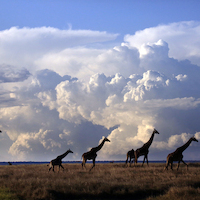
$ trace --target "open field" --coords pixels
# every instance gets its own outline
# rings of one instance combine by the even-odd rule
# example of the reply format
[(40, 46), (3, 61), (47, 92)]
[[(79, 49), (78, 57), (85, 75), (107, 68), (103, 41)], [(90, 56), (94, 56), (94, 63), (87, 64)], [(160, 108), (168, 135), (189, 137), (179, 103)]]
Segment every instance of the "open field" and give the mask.
[[(64, 164), (65, 170), (58, 173), (56, 168), (55, 173), (51, 172), (48, 172), (48, 167), (45, 165), (22, 165), (0, 166), (0, 199), (24, 200), (25, 199), (51, 200), (60, 199), (88, 199), (92, 200), (97, 199), (99, 200), (104, 199), (146, 199), (151, 200), (196, 199), (200, 199), (200, 163), (191, 163), (187, 172), (186, 167), (181, 164), (178, 172), (174, 170), (163, 171), (165, 164), (152, 164), (151, 162), (149, 167), (145, 166), (143, 167), (139, 163), (137, 167), (127, 167), (123, 164), (110, 163), (108, 164), (97, 164), (95, 169), (90, 172), (87, 170), (82, 170), (81, 164)], [(89, 170), (90, 164), (86, 164), (86, 165)]]

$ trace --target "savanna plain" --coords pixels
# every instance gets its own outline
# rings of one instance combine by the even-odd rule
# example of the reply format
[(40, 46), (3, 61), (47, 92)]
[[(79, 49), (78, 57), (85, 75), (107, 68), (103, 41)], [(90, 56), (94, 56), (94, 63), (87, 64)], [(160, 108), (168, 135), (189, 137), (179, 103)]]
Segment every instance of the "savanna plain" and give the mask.
[(165, 163), (150, 163), (148, 168), (147, 164), (142, 167), (140, 163), (136, 166), (127, 167), (122, 163), (95, 164), (97, 165), (90, 173), (89, 170), (92, 164), (87, 164), (87, 170), (83, 170), (80, 163), (75, 164), (63, 164), (65, 170), (60, 170), (60, 173), (55, 166), (55, 172), (49, 171), (46, 164), (30, 165), (22, 165), (0, 166), (0, 199), (25, 200), (51, 200), (78, 199), (82, 200), (86, 199), (93, 200), (103, 200), (107, 199), (111, 200), (120, 199), (142, 199), (151, 200), (194, 199), (200, 199), (200, 163), (189, 163), (189, 167), (188, 172), (183, 164), (180, 166), (179, 171), (176, 171), (175, 166), (173, 171), (169, 170), (164, 171)]

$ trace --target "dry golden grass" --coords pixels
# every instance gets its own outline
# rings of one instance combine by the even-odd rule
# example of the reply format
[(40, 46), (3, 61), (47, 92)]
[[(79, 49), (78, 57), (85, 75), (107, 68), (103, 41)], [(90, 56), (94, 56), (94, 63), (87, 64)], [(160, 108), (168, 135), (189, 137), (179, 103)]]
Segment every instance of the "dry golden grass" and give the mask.
[[(82, 170), (81, 164), (64, 164), (65, 171), (62, 171), (53, 173), (52, 171), (48, 172), (48, 167), (45, 165), (24, 165), (0, 166), (0, 193), (0, 199), (19, 199), (23, 200), (27, 199), (31, 200), (36, 199), (40, 200), (71, 199), (92, 199), (90, 200), (99, 199), (97, 200), (106, 199), (144, 199), (153, 200), (192, 199), (200, 199), (200, 164), (190, 164), (188, 172), (183, 165), (181, 165), (178, 172), (174, 170), (163, 171), (165, 164), (150, 164), (149, 168), (145, 165), (143, 168), (139, 163), (137, 167), (126, 167), (122, 164), (109, 163), (111, 164), (97, 164), (95, 169), (90, 172), (87, 170)], [(8, 195), (8, 197), (1, 197), (3, 194)], [(90, 164), (86, 164), (87, 168), (91, 166)]]

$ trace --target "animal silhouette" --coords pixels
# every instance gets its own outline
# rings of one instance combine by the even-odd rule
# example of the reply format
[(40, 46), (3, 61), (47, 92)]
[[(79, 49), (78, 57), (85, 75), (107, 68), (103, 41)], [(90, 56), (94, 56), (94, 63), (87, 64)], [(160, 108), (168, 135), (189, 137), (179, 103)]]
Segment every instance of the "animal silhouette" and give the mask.
[(159, 132), (155, 129), (154, 129), (152, 134), (148, 142), (143, 145), (143, 146), (135, 151), (135, 164), (137, 164), (137, 160), (139, 157), (144, 155), (144, 158), (142, 166), (143, 166), (143, 165), (145, 161), (145, 158), (148, 166), (148, 158), (149, 148), (151, 145), (153, 141), (154, 137), (155, 134), (159, 134)]
[(177, 170), (179, 169), (180, 162), (182, 162), (187, 166), (187, 170), (188, 170), (188, 166), (183, 160), (183, 156), (182, 154), (184, 150), (188, 148), (191, 142), (194, 141), (198, 142), (198, 141), (195, 137), (191, 137), (184, 145), (178, 148), (172, 153), (170, 153), (167, 157), (166, 165), (165, 169), (169, 170), (168, 169), (169, 163), (171, 166), (172, 171), (173, 169), (173, 161), (178, 161)]
[[(129, 164), (131, 165), (131, 162), (133, 162), (133, 160), (132, 159), (134, 159), (135, 158), (135, 152), (134, 149), (133, 149), (127, 152), (126, 166), (128, 162), (128, 159), (129, 159)], [(132, 161), (131, 160), (132, 160)]]
[(67, 157), (68, 153), (74, 153), (70, 150), (71, 149), (67, 150), (64, 154), (60, 155), (55, 159), (51, 160), (50, 164), (49, 165), (50, 169), (49, 167), (49, 172), (53, 167), (53, 172), (54, 170), (54, 166), (58, 165), (59, 166), (59, 170), (60, 172), (60, 168), (61, 166), (64, 171), (64, 167), (62, 165), (62, 160), (66, 155)]
[(12, 165), (12, 163), (10, 162), (7, 163), (10, 165)]
[(96, 147), (92, 148), (89, 152), (84, 153), (82, 156), (83, 159), (82, 164), (82, 169), (83, 167), (87, 168), (86, 167), (85, 165), (87, 160), (93, 160), (93, 165), (91, 169), (90, 168), (90, 172), (95, 166), (95, 161), (97, 156), (97, 152), (102, 148), (105, 142), (110, 142), (110, 140), (105, 137), (101, 143)]

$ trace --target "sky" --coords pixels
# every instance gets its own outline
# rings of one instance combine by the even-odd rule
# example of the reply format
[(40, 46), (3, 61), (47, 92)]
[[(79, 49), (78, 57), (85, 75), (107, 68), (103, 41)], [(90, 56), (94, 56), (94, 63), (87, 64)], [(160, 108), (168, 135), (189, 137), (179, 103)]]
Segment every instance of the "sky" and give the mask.
[[(136, 150), (149, 140), (154, 129), (158, 131), (149, 150), (149, 160), (166, 160), (167, 155), (185, 143), (193, 136), (200, 141), (200, 127), (199, 123), (200, 115), (200, 17), (199, 10), (200, 2), (196, 0), (186, 1), (175, 0), (161, 1), (156, 0), (132, 1), (113, 0), (107, 1), (77, 0), (71, 1), (65, 0), (14, 0), (0, 0), (0, 131), (0, 161), (50, 161), (70, 148), (74, 153), (67, 156), (63, 161), (71, 160), (80, 161), (83, 153), (100, 144), (105, 136), (112, 142), (106, 142), (98, 154), (97, 160), (126, 160), (126, 153), (132, 149)], [(200, 143), (194, 142), (183, 153), (185, 160), (200, 160)], [(139, 160), (143, 160), (142, 156)]]

